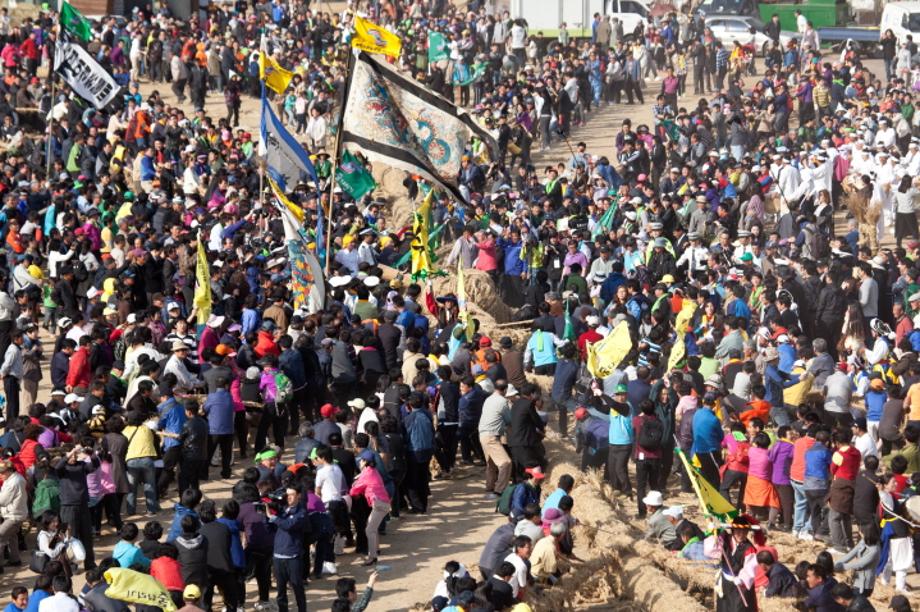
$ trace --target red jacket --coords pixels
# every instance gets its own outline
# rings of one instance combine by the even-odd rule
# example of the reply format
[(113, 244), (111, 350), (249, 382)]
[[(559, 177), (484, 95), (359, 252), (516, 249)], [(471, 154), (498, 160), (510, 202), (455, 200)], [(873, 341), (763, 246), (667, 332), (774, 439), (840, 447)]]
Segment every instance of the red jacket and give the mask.
[(180, 591), (184, 590), (185, 584), (182, 577), (181, 566), (178, 560), (165, 556), (155, 558), (151, 561), (150, 570), (150, 575), (157, 580), (169, 591)]
[(26, 469), (27, 469), (36, 463), (37, 459), (37, 449), (40, 445), (36, 440), (25, 439), (22, 444), (18, 455), (19, 459)]
[(276, 357), (280, 356), (281, 351), (274, 339), (272, 334), (261, 329), (258, 333), (258, 337), (257, 342), (253, 350), (259, 358), (265, 357), (267, 355), (272, 355)]
[(66, 380), (67, 385), (74, 388), (79, 387), (89, 388), (91, 380), (91, 375), (89, 353), (87, 347), (83, 346), (74, 352), (70, 359), (68, 372)]

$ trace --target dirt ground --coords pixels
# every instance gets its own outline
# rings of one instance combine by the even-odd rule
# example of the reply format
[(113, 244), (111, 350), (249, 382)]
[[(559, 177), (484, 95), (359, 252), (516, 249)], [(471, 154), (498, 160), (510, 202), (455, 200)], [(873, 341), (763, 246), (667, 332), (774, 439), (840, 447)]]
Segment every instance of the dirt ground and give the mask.
[[(635, 503), (615, 496), (596, 474), (580, 474), (577, 469), (578, 459), (568, 443), (551, 434), (546, 443), (553, 466), (544, 488), (551, 491), (558, 476), (565, 472), (577, 475), (575, 515), (583, 524), (576, 530), (576, 554), (585, 561), (556, 587), (538, 596), (533, 603), (538, 610), (700, 610), (712, 607), (713, 570), (676, 560), (657, 546), (639, 541), (644, 525), (634, 519)], [(452, 558), (473, 567), (488, 536), (505, 520), (484, 495), (482, 468), (460, 468), (453, 479), (432, 482), (432, 501), (429, 514), (407, 516), (390, 522), (381, 541), (381, 574), (371, 610), (408, 610), (429, 601), (444, 564)], [(586, 141), (590, 153), (615, 159), (614, 136), (623, 118), (630, 117), (634, 124), (651, 122), (650, 104), (658, 83), (649, 80), (645, 105), (606, 107), (592, 114), (587, 125), (574, 130), (570, 142)], [(484, 331), (493, 335), (506, 335), (492, 326), (508, 318), (489, 291), (488, 283), (477, 280), (468, 283), (471, 300), (484, 302), (474, 308), (483, 314)], [(375, 168), (381, 183), (389, 190), (384, 194), (393, 205), (394, 222), (404, 222), (412, 212), (401, 193), (402, 172)], [(778, 546), (782, 561), (792, 566), (800, 559), (813, 559), (821, 544), (799, 543), (783, 533), (770, 538)], [(334, 596), (334, 577), (309, 584), (306, 598), (311, 609), (328, 609)], [(218, 501), (229, 499), (231, 486), (249, 463), (237, 459), (232, 480), (212, 480), (202, 486), (206, 495)], [(353, 576), (361, 585), (370, 573), (353, 554), (339, 558), (339, 576)], [(241, 114), (241, 126), (258, 134), (258, 100), (245, 97)], [(27, 569), (0, 575), (0, 593), (8, 593), (14, 585), (30, 585), (34, 577)], [(551, 150), (534, 158), (536, 167), (569, 159), (567, 144), (556, 142)], [(97, 559), (109, 553), (117, 540), (109, 527), (95, 544)], [(222, 95), (216, 92), (208, 95), (206, 107), (210, 116), (222, 116), (225, 112)], [(685, 504), (691, 517), (696, 514), (696, 500), (690, 495), (676, 495), (667, 502)], [(164, 509), (157, 517), (164, 525), (171, 521), (175, 495), (161, 504)], [(879, 609), (884, 609), (892, 593), (880, 585), (873, 600)], [(769, 602), (764, 610), (790, 610), (789, 602)], [(248, 584), (247, 608), (255, 603), (255, 584)], [(690, 107), (697, 98), (687, 95), (680, 102)], [(159, 85), (168, 100), (175, 101), (167, 86)], [(144, 82), (141, 93), (147, 94), (156, 87)], [(452, 289), (451, 278), (438, 282), (445, 289)], [(28, 536), (29, 550), (34, 549), (35, 531)], [(39, 400), (47, 400), (49, 387), (41, 390)], [(75, 578), (75, 590), (83, 585), (82, 575)], [(541, 376), (540, 384), (545, 388), (552, 381)], [(917, 575), (911, 575), (910, 583), (920, 586)], [(141, 528), (146, 519), (136, 520)]]

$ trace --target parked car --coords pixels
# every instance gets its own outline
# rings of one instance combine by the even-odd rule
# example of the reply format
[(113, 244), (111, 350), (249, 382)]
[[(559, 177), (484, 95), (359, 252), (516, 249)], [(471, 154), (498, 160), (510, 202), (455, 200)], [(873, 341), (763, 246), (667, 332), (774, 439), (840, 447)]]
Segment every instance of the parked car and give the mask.
[[(726, 45), (731, 45), (736, 41), (743, 45), (752, 45), (762, 56), (766, 55), (770, 47), (771, 39), (763, 33), (762, 28), (757, 28), (755, 21), (751, 17), (738, 15), (732, 16), (720, 15), (706, 17), (705, 22), (706, 27), (711, 30), (714, 36)], [(797, 37), (791, 33), (783, 32), (780, 35), (780, 44), (784, 46)]]

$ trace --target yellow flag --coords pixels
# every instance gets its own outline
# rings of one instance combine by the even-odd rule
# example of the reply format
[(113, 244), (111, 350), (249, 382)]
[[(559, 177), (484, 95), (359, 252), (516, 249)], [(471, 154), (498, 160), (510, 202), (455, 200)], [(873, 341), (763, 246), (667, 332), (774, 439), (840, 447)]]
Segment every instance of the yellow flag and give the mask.
[(267, 177), (270, 187), (277, 200), (285, 207), (286, 207), (301, 225), (303, 224), (305, 216), (304, 210), (285, 196), (283, 192), (274, 180), (269, 175)]
[(677, 332), (677, 337), (672, 347), (667, 365), (667, 369), (669, 372), (677, 368), (680, 363), (686, 356), (685, 333), (681, 332)]
[(212, 297), (210, 283), (210, 279), (209, 264), (203, 240), (199, 232), (198, 241), (196, 271), (196, 284), (193, 301), (194, 305), (197, 309), (197, 324), (205, 324), (211, 313), (212, 303)]
[(125, 568), (116, 568), (108, 569), (104, 574), (104, 578), (108, 585), (104, 595), (115, 600), (160, 608), (165, 612), (174, 612), (176, 608), (169, 593), (161, 583), (151, 576), (143, 573)]
[(354, 20), (355, 33), (351, 41), (352, 46), (367, 52), (383, 54), (396, 58), (400, 55), (402, 42), (400, 38), (394, 34), (368, 20), (355, 15)]
[(465, 331), (466, 340), (471, 341), (475, 332), (475, 330), (467, 308), (467, 298), (465, 288), (465, 281), (463, 269), (461, 264), (458, 260), (457, 269), (457, 299), (459, 312), (458, 319), (462, 324)]
[(627, 321), (621, 321), (605, 338), (598, 342), (588, 344), (587, 370), (596, 378), (605, 378), (610, 375), (630, 352), (633, 346)]
[(431, 271), (431, 267), (429, 243), (429, 223), (431, 204), (435, 189), (431, 189), (416, 210), (413, 221), (413, 238), (410, 245), (411, 261), (411, 274), (413, 278), (426, 277)]
[(268, 87), (277, 93), (281, 94), (287, 89), (293, 77), (293, 73), (285, 69), (275, 60), (263, 50), (259, 54), (259, 70), (260, 78), (265, 84)]
[(705, 514), (725, 520), (737, 515), (738, 511), (717, 489), (701, 476), (697, 468), (692, 466), (684, 452), (677, 446), (675, 450), (682, 462), (684, 468), (690, 479), (701, 505), (700, 511)]

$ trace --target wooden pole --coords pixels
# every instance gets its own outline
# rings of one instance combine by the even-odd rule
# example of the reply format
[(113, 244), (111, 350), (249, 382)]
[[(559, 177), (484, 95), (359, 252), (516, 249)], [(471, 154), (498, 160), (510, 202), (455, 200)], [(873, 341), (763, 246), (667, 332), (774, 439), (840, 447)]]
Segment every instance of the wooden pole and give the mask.
[(331, 244), (332, 227), (334, 210), (334, 194), (337, 182), (336, 174), (340, 152), (344, 119), (351, 79), (351, 74), (354, 63), (354, 50), (349, 47), (342, 101), (339, 107), (340, 111), (331, 159), (332, 163), (332, 170), (329, 191), (328, 211), (322, 211), (327, 213), (326, 234), (326, 248), (325, 269), (327, 277), (331, 274), (332, 253)]

